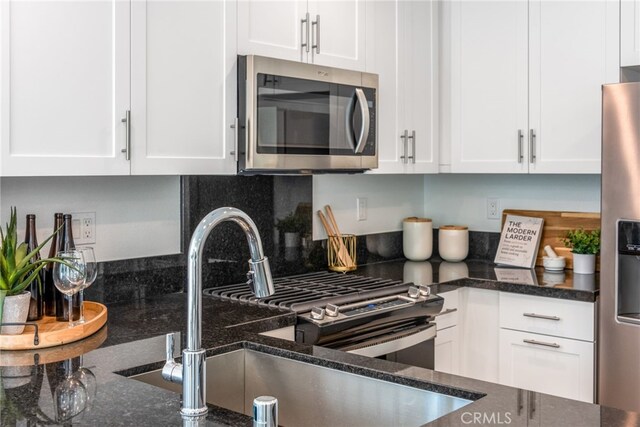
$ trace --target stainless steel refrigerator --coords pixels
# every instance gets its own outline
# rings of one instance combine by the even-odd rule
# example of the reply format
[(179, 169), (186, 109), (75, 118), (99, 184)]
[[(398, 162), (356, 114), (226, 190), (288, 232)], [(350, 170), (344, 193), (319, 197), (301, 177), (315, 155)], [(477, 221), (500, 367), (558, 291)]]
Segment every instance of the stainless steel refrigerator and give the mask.
[(602, 223), (601, 268), (600, 276), (599, 325), (598, 402), (604, 405), (640, 412), (640, 83), (624, 83), (603, 86), (602, 190), (601, 195)]

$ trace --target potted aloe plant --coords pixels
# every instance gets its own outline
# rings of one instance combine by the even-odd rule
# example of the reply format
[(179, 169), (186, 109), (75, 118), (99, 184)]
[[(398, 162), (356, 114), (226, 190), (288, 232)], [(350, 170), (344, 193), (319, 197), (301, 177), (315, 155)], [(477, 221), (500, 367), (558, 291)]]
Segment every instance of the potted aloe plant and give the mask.
[[(64, 262), (58, 258), (46, 258), (35, 261), (31, 258), (55, 235), (56, 231), (31, 252), (27, 253), (27, 243), (18, 243), (17, 230), (17, 215), (16, 208), (12, 207), (9, 222), (3, 231), (0, 227), (0, 318), (2, 323), (17, 323), (26, 322), (30, 300), (30, 293), (24, 290), (36, 279), (42, 287), (40, 271), (50, 262)], [(21, 334), (24, 328), (23, 326), (3, 326), (0, 330), (0, 334)]]
[(596, 257), (600, 250), (600, 228), (587, 233), (584, 229), (569, 230), (562, 240), (566, 247), (570, 247), (573, 254), (573, 269), (574, 273), (583, 274), (591, 274), (595, 273)]

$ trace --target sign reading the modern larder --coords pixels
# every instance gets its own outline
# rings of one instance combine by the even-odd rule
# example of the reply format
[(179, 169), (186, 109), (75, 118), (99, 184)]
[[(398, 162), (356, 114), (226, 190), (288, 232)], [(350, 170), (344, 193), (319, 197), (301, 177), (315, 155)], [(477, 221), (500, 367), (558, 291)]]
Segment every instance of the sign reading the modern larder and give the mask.
[(501, 238), (495, 259), (496, 264), (530, 268), (534, 267), (541, 237), (544, 219), (540, 218), (507, 215), (501, 235)]

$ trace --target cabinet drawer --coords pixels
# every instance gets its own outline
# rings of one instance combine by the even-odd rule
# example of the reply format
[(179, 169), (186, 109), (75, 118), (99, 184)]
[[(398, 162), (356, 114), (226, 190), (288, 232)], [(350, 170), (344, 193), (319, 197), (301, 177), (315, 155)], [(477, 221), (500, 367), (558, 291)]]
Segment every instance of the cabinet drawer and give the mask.
[(500, 291), (500, 327), (541, 334), (590, 341), (594, 341), (595, 304), (586, 302), (507, 293)]
[(593, 403), (594, 387), (594, 343), (587, 342), (505, 329), (500, 329), (500, 353), (499, 382), (505, 385)]
[(443, 298), (444, 298), (443, 308), (442, 309), (441, 314), (436, 317), (435, 321), (438, 331), (457, 325), (459, 312), (458, 307), (459, 306), (458, 299), (458, 289), (455, 290), (437, 294)]

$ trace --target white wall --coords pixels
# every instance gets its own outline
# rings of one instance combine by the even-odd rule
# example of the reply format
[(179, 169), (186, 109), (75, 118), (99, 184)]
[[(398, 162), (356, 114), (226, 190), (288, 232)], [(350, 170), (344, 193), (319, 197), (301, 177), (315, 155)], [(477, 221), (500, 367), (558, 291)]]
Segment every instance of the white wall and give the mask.
[[(317, 175), (313, 177), (313, 238), (317, 240), (326, 238), (326, 234), (318, 218), (317, 211), (323, 209), (325, 205), (330, 204), (342, 233), (361, 235), (402, 230), (402, 219), (411, 216), (424, 216), (424, 181), (422, 175), (366, 175)], [(356, 212), (356, 197), (366, 197), (368, 206), (367, 221), (357, 221)]]
[(425, 215), (433, 219), (435, 227), (446, 224), (468, 225), (471, 230), (496, 232), (500, 232), (500, 220), (487, 219), (486, 198), (498, 198), (500, 214), (505, 209), (561, 210), (565, 211), (600, 212), (600, 175), (496, 175), (438, 174), (440, 175), (424, 175), (425, 203)]
[[(103, 261), (161, 255), (174, 254), (180, 252), (180, 177), (48, 177), (43, 178), (3, 178), (0, 182), (0, 220), (3, 227), (8, 220), (10, 206), (16, 206), (18, 211), (19, 238), (24, 238), (25, 214), (32, 213), (37, 215), (38, 237), (40, 243), (53, 231), (53, 213), (58, 212), (96, 212), (96, 244), (92, 245), (95, 249), (98, 260)], [(46, 247), (41, 255), (48, 255)]]

